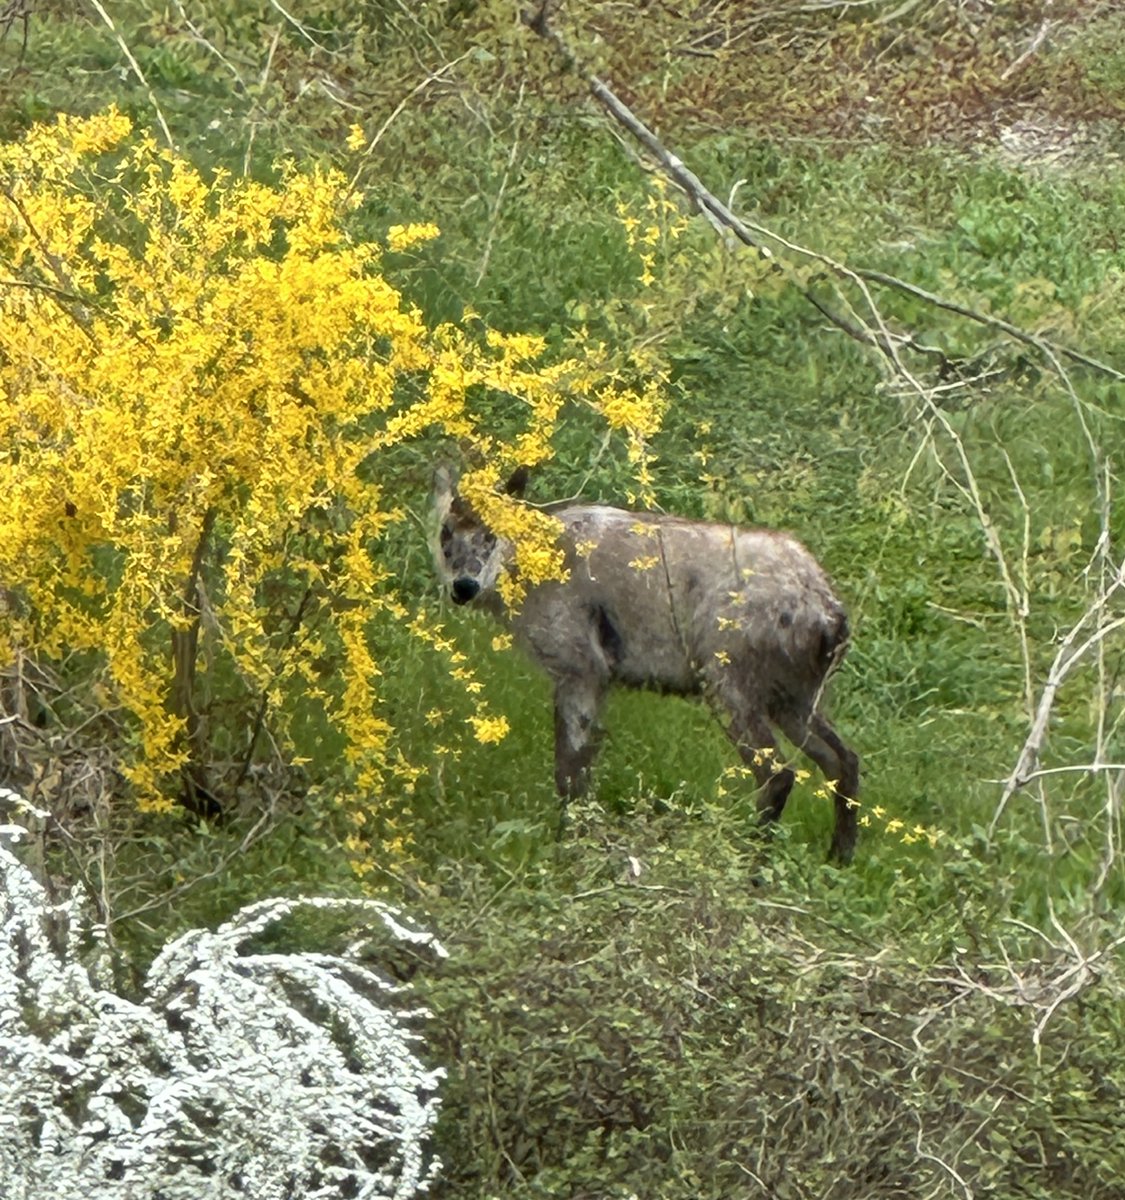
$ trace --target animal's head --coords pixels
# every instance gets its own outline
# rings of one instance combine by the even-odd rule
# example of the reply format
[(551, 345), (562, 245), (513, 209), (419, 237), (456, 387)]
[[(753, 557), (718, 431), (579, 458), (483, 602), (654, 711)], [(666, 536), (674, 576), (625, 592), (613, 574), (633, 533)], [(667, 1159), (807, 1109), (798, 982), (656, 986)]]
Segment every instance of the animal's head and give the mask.
[[(507, 547), (483, 522), (470, 505), (457, 491), (453, 479), (447, 470), (439, 469), (435, 476), (434, 502), (438, 524), (434, 554), (438, 572), (454, 603), (465, 604), (481, 596), (494, 592), (505, 562)], [(512, 495), (521, 496), (527, 481), (527, 471), (520, 467), (508, 481), (505, 490)]]

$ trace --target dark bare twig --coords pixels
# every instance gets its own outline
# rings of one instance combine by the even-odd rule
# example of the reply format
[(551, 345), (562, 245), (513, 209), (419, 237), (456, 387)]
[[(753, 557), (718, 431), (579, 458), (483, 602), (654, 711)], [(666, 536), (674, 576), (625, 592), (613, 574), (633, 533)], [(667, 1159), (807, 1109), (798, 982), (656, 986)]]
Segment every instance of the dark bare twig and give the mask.
[(83, 298), (76, 294), (43, 282), (14, 279), (0, 279), (0, 287), (18, 288), (27, 290), (40, 291), (57, 299), (66, 300), (79, 304), (83, 304)]
[(172, 708), (175, 715), (183, 719), (189, 758), (183, 770), (183, 803), (188, 810), (198, 816), (217, 816), (218, 803), (209, 787), (203, 723), (196, 704), (195, 694), (201, 602), (201, 575), (216, 517), (215, 508), (208, 508), (204, 516), (182, 602), (183, 614), (186, 624), (183, 628), (173, 628), (171, 636), (173, 665)]
[[(232, 787), (232, 791), (236, 791), (245, 780), (252, 766), (257, 744), (265, 724), (265, 717), (268, 706), (268, 696), (263, 690), (251, 726), (251, 733), (248, 741), (246, 753)], [(308, 604), (312, 596), (312, 587), (308, 586), (304, 592), (283, 639), (283, 648), (291, 644), (302, 622)]]
[(7, 4), (0, 11), (0, 45), (5, 41), (12, 27), (16, 22), (20, 22), (22, 26), (22, 37), (17, 66), (22, 66), (26, 56), (29, 34), (30, 18), (33, 10), (31, 0), (8, 0)]
[[(80, 297), (61, 260), (51, 250), (22, 201), (8, 185), (0, 186), (0, 192), (14, 208), (37, 245), (42, 256), (58, 284), (58, 288), (33, 282), (7, 281), (16, 286), (43, 291), (59, 301), (59, 306), (79, 327), (91, 342), (96, 342), (91, 326), (90, 316), (85, 304)], [(73, 307), (60, 302), (64, 297), (75, 300), (77, 306)]]

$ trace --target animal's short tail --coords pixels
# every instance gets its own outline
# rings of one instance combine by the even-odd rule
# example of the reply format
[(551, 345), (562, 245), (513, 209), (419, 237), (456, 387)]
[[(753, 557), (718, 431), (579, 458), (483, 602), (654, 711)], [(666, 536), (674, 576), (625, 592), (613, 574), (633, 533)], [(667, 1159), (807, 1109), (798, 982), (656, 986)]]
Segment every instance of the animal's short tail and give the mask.
[(836, 668), (845, 656), (848, 646), (851, 632), (848, 617), (842, 607), (836, 606), (833, 612), (827, 615), (821, 634), (820, 665), (825, 678)]

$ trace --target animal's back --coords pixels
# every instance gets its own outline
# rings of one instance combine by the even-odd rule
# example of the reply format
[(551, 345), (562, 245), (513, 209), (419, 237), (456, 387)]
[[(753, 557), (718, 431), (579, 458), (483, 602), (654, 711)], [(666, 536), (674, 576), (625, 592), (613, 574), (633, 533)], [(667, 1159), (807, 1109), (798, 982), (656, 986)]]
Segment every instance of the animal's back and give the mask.
[(564, 640), (571, 653), (577, 641), (601, 659), (614, 680), (628, 685), (657, 687), (686, 694), (700, 690), (725, 669), (749, 672), (760, 681), (763, 698), (772, 691), (814, 692), (847, 638), (846, 616), (823, 570), (802, 543), (787, 534), (622, 510), (600, 505), (576, 505), (554, 510), (562, 523), (570, 578), (565, 585), (548, 585), (531, 596), (522, 624), (530, 627), (532, 646), (550, 671), (552, 646)]

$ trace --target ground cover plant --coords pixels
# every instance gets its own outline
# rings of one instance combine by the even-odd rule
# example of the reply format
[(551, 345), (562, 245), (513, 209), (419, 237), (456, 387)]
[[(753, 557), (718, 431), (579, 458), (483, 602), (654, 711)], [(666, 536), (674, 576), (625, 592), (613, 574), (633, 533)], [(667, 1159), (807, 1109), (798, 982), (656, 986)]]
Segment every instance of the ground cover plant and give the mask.
[[(267, 894), (380, 890), (437, 931), (452, 958), (426, 986), (433, 1064), (449, 1068), (438, 1147), (450, 1196), (1115, 1196), (1121, 1188), (1121, 892), (1123, 525), (1119, 478), (1125, 396), (1124, 23), (1114, 4), (661, 5), (458, 3), (274, 6), (183, 4), (160, 9), (141, 3), (7, 10), (0, 64), (4, 136), (116, 106), (210, 183), (217, 168), (265, 187), (335, 167), (364, 199), (345, 219), (351, 244), (387, 246), (382, 264), (422, 324), (542, 338), (544, 364), (578, 352), (630, 390), (658, 378), (667, 403), (659, 431), (607, 439), (604, 419), (559, 421), (532, 482), (532, 498), (652, 499), (684, 515), (792, 528), (830, 569), (853, 614), (854, 646), (830, 689), (833, 718), (864, 759), (860, 852), (846, 873), (821, 863), (832, 817), (813, 777), (800, 784), (770, 849), (754, 840), (752, 789), (705, 711), (664, 697), (615, 696), (596, 791), (556, 836), (547, 687), (485, 620), (445, 612), (432, 582), (425, 529), (431, 464), (461, 451), (449, 437), (401, 441), (380, 462), (382, 492), (403, 519), (381, 530), (375, 557), (431, 635), (421, 642), (396, 619), (361, 620), (345, 590), (325, 617), (361, 624), (381, 673), (369, 682), (401, 760), (366, 794), (338, 769), (343, 745), (305, 695), (310, 676), (275, 668), (287, 743), (266, 737), (246, 756), (233, 666), (212, 662), (205, 721), (221, 732), (212, 775), (237, 783), (221, 823), (139, 811), (113, 760), (130, 732), (117, 696), (81, 690), (101, 649), (94, 641), (24, 658), (5, 683), (4, 762), (9, 781), (56, 815), (29, 842), (42, 877), (78, 878), (102, 906), (125, 987), (169, 935), (217, 922)], [(506, 399), (472, 394), (498, 441), (519, 433)], [(669, 170), (660, 146), (680, 157), (736, 224)], [(308, 667), (317, 688), (341, 669), (330, 645)], [(434, 225), (440, 235), (394, 249), (390, 229)], [(472, 717), (506, 720), (507, 737), (478, 741)], [(14, 314), (21, 262), (8, 255), (5, 312)], [(646, 124), (656, 144), (635, 141), (612, 103)], [(22, 528), (41, 548), (59, 535), (46, 518)], [(359, 811), (370, 871), (353, 872)], [(470, 663), (479, 694), (448, 677)], [(8, 378), (7, 404), (32, 403)], [(7, 599), (9, 638), (23, 609)], [(259, 589), (257, 607), (289, 598)]]

